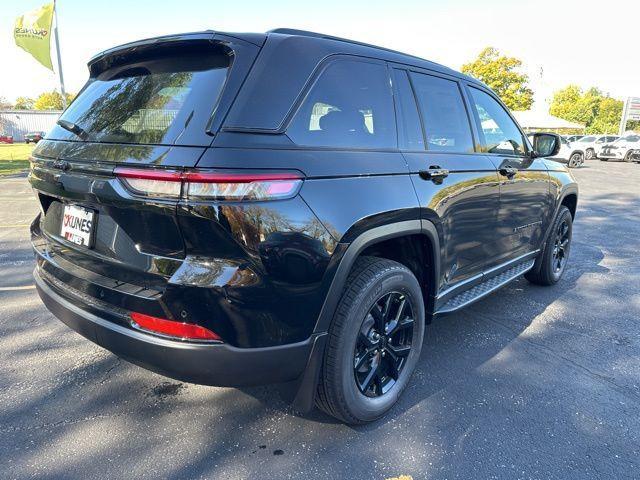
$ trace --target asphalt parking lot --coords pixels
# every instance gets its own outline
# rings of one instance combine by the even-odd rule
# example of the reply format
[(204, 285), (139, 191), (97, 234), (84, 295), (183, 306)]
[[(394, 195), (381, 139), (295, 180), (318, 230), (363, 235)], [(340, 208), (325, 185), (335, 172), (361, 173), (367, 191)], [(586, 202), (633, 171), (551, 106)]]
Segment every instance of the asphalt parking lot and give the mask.
[(640, 212), (640, 164), (589, 162), (574, 172), (582, 188), (569, 267), (563, 280), (553, 288), (536, 287), (520, 280), (462, 312), (437, 320), (428, 328), (422, 356), (409, 388), (391, 414), (374, 424), (354, 428), (343, 425), (316, 411), (303, 417), (291, 411), (272, 386), (240, 390), (181, 384), (131, 365), (80, 337), (54, 318), (40, 303), (31, 280), (32, 261), (27, 226), (38, 209), (24, 177), (0, 180), (0, 478), (292, 478), (381, 479), (410, 474), (414, 479), (433, 478), (545, 478), (638, 478), (640, 474)]

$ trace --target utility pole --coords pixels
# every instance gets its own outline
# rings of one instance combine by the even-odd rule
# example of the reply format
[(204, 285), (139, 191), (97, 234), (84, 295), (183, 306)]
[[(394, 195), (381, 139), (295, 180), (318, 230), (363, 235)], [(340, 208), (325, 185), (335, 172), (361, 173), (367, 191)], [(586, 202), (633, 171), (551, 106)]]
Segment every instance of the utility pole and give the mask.
[(59, 78), (63, 109), (67, 109), (67, 102), (63, 76), (61, 57), (59, 41), (58, 27), (57, 6), (56, 1), (54, 0), (54, 18), (55, 22), (54, 33), (56, 48)]
[(627, 119), (630, 100), (631, 100), (628, 96), (625, 100), (624, 106), (619, 128), (619, 133), (618, 131), (619, 136), (623, 136), (626, 130)]

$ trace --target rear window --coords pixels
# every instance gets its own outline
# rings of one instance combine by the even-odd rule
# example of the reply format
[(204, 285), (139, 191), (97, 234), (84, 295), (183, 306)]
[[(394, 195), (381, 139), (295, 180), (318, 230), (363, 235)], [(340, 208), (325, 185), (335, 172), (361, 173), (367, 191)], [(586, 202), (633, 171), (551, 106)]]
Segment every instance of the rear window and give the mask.
[(396, 148), (396, 130), (391, 89), (385, 65), (355, 60), (340, 60), (332, 63), (324, 70), (300, 107), (287, 132), (291, 139), (299, 145), (338, 147), (373, 148)]
[[(217, 101), (223, 89), (229, 68), (229, 56), (215, 51), (187, 51), (180, 55), (157, 57), (111, 68), (90, 79), (79, 95), (65, 112), (60, 119), (74, 124), (85, 132), (87, 141), (147, 144), (172, 144), (190, 124), (204, 131)], [(61, 127), (57, 126), (51, 137), (56, 139), (56, 133), (61, 134)]]
[(456, 82), (449, 80), (425, 74), (411, 73), (419, 108), (421, 109), (427, 143), (427, 149), (433, 151), (443, 151), (459, 153), (467, 153), (475, 151), (469, 121), (460, 91)]

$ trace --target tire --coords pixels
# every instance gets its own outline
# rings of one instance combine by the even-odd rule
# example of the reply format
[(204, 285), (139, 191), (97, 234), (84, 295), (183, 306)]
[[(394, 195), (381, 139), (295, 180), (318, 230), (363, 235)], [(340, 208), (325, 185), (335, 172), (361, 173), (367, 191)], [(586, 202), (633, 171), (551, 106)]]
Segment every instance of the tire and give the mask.
[[(408, 382), (419, 358), (423, 341), (425, 324), (425, 312), (421, 287), (412, 272), (402, 264), (390, 260), (373, 257), (361, 257), (356, 262), (349, 276), (330, 328), (320, 376), (316, 402), (321, 410), (347, 424), (360, 424), (370, 422), (380, 418), (395, 404)], [(374, 309), (387, 320), (385, 335), (375, 338), (381, 330), (372, 314)], [(403, 300), (404, 306), (400, 322), (393, 323)], [(399, 366), (395, 380), (389, 372), (393, 371), (392, 365)], [(396, 331), (387, 337), (386, 332)], [(399, 359), (399, 365), (393, 359)]]
[[(570, 252), (572, 232), (572, 217), (569, 209), (565, 206), (561, 206), (545, 244), (543, 252), (538, 256), (532, 269), (525, 274), (525, 278), (532, 283), (539, 285), (548, 286), (556, 284), (561, 278), (566, 268)], [(561, 262), (559, 259), (560, 255), (562, 258)]]
[(595, 157), (595, 153), (593, 149), (590, 148), (586, 150), (585, 155), (586, 160), (590, 160), (594, 158)]
[(624, 161), (625, 162), (631, 163), (632, 161), (631, 156), (633, 152), (634, 151), (630, 150), (625, 154)]
[(579, 152), (575, 152), (571, 154), (571, 155), (568, 162), (568, 167), (571, 168), (575, 168), (579, 166), (584, 162), (583, 157), (581, 153)]

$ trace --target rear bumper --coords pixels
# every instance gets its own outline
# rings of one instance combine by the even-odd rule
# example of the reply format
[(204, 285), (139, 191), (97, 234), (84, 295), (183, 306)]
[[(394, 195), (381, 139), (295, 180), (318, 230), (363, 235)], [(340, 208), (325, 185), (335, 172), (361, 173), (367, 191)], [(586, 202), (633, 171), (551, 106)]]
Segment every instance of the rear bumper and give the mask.
[(38, 293), (48, 309), (65, 324), (88, 339), (130, 362), (155, 372), (181, 381), (216, 386), (242, 386), (288, 382), (300, 377), (305, 370), (313, 345), (321, 336), (313, 336), (302, 342), (265, 348), (239, 348), (224, 344), (199, 344), (165, 339), (126, 328), (80, 308), (59, 294), (35, 269), (34, 276)]

